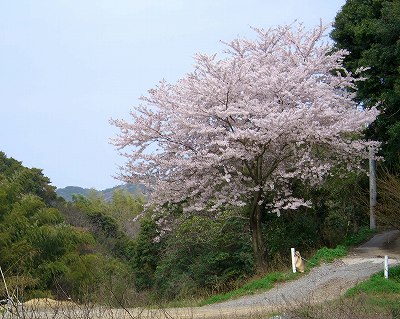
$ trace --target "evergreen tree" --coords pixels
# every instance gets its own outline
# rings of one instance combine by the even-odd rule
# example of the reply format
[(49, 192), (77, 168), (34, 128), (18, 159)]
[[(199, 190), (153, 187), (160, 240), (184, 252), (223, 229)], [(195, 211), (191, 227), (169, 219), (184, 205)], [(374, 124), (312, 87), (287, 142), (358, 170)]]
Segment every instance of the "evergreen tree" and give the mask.
[(367, 132), (367, 138), (383, 141), (382, 152), (388, 164), (392, 166), (398, 161), (400, 154), (400, 32), (400, 1), (394, 0), (348, 0), (336, 17), (331, 37), (336, 43), (337, 49), (346, 49), (351, 52), (344, 60), (346, 68), (354, 72), (359, 67), (364, 66), (371, 67), (365, 74), (368, 80), (358, 82), (357, 100), (365, 106), (370, 107), (378, 103), (382, 112), (377, 119), (369, 128)]
[[(67, 210), (68, 205), (58, 199), (53, 187), (47, 177), (43, 175), (40, 169), (23, 167), (22, 163), (0, 152), (0, 265), (5, 275), (11, 294), (24, 292), (17, 297), (22, 300), (34, 297), (55, 297), (62, 298), (71, 297), (76, 300), (83, 297), (94, 302), (104, 289), (113, 289), (111, 298), (119, 298), (132, 284), (126, 280), (129, 276), (129, 268), (126, 262), (95, 252), (96, 242), (92, 234), (85, 228), (72, 226), (65, 221), (65, 215), (58, 209), (54, 207), (55, 203)], [(99, 218), (102, 227), (111, 234), (114, 234), (115, 222), (109, 218)], [(0, 290), (0, 296), (6, 297), (5, 292)]]

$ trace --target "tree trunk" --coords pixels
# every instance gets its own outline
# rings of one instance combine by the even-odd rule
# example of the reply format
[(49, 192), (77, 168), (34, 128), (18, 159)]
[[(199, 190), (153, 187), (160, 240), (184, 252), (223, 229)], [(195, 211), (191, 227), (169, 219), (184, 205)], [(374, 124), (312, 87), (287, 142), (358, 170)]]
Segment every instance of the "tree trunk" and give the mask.
[(267, 263), (266, 262), (266, 243), (262, 233), (262, 211), (261, 207), (258, 203), (261, 198), (261, 192), (258, 192), (254, 199), (251, 209), (250, 218), (250, 228), (252, 235), (252, 244), (253, 252), (255, 259), (255, 264), (257, 272), (263, 272), (266, 268)]

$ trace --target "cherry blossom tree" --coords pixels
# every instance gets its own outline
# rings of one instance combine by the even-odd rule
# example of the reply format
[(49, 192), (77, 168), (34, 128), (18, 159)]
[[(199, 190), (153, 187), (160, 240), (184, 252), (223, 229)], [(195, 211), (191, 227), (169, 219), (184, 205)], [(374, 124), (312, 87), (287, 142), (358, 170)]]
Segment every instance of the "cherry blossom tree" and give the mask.
[(319, 26), (309, 32), (300, 25), (289, 25), (266, 30), (254, 28), (256, 39), (236, 39), (226, 45), (227, 49), (221, 56), (200, 54), (196, 55), (194, 71), (173, 84), (162, 81), (142, 99), (143, 103), (133, 109), (131, 121), (111, 120), (112, 124), (120, 128), (120, 134), (112, 142), (127, 160), (118, 177), (125, 182), (142, 183), (153, 190), (151, 201), (157, 208), (167, 204), (182, 204), (186, 212), (195, 214), (206, 211), (217, 214), (221, 208), (246, 206), (249, 212), (249, 225), (252, 232), (252, 243), (257, 267), (262, 268), (265, 264), (266, 243), (262, 234), (262, 212), (266, 211), (279, 214), (283, 211), (309, 205), (307, 201), (293, 195), (291, 183), (295, 179), (313, 185), (320, 184), (333, 167), (345, 163), (348, 170), (358, 169), (360, 161), (368, 156), (367, 147), (375, 143), (361, 140), (361, 131), (378, 116), (376, 109), (363, 110), (353, 101), (356, 79), (341, 65), (347, 52), (343, 50), (334, 51), (329, 43), (324, 42), (326, 27)]

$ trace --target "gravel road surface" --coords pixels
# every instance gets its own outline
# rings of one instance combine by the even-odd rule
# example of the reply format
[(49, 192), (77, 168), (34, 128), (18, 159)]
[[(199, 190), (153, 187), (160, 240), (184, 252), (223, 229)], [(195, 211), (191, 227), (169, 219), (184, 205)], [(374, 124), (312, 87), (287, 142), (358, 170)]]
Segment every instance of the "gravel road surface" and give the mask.
[(346, 257), (338, 260), (330, 264), (324, 264), (319, 267), (313, 268), (310, 273), (295, 281), (279, 284), (275, 287), (267, 292), (252, 296), (246, 296), (242, 298), (221, 303), (211, 306), (215, 308), (238, 307), (272, 307), (311, 301), (315, 302), (334, 299), (338, 297), (355, 284), (368, 278), (373, 274), (384, 269), (384, 256), (389, 255), (389, 265), (392, 266), (400, 262), (400, 231), (394, 230), (378, 234), (369, 241), (355, 249)]
[(71, 317), (60, 311), (56, 314), (49, 309), (36, 311), (36, 316), (32, 317), (26, 316), (25, 318), (133, 318), (147, 319), (154, 318), (160, 319), (197, 318), (238, 318), (242, 316), (249, 318), (249, 314), (257, 314), (275, 311), (282, 311), (286, 308), (292, 309), (297, 306), (329, 300), (336, 299), (357, 283), (366, 279), (375, 273), (383, 270), (384, 256), (389, 255), (389, 265), (392, 266), (400, 263), (400, 231), (387, 231), (373, 237), (370, 241), (353, 250), (349, 255), (330, 264), (325, 264), (312, 269), (309, 273), (294, 281), (278, 284), (272, 289), (263, 293), (247, 296), (213, 305), (201, 307), (185, 308), (174, 308), (159, 310), (129, 309), (129, 313), (125, 310), (119, 309), (105, 310), (97, 308), (89, 310), (76, 310), (75, 315)]

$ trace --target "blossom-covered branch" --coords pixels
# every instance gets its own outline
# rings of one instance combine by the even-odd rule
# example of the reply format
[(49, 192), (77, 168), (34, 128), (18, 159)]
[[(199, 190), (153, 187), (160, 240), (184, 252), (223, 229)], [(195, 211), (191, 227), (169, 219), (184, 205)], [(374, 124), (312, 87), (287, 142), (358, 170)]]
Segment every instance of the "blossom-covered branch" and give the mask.
[(265, 30), (255, 28), (256, 40), (236, 39), (227, 44), (227, 49), (222, 58), (200, 54), (196, 55), (195, 70), (174, 84), (162, 82), (142, 98), (143, 104), (133, 109), (131, 121), (113, 120), (113, 124), (120, 128), (121, 133), (112, 141), (128, 160), (119, 177), (126, 182), (142, 183), (153, 189), (152, 203), (161, 206), (166, 203), (185, 203), (186, 211), (193, 212), (205, 210), (215, 211), (223, 205), (251, 206), (251, 230), (256, 233), (262, 204), (275, 213), (288, 209), (295, 209), (302, 205), (310, 205), (307, 201), (293, 196), (290, 181), (296, 179), (312, 184), (319, 184), (334, 166), (345, 162), (349, 170), (357, 169), (361, 160), (367, 156), (367, 147), (375, 142), (368, 142), (359, 138), (365, 125), (374, 121), (378, 113), (376, 109), (361, 110), (354, 101), (355, 77), (344, 69), (342, 64), (347, 52), (343, 50), (333, 51), (331, 45), (323, 42), (325, 29), (322, 25), (308, 32), (300, 25), (296, 27), (286, 26)]

